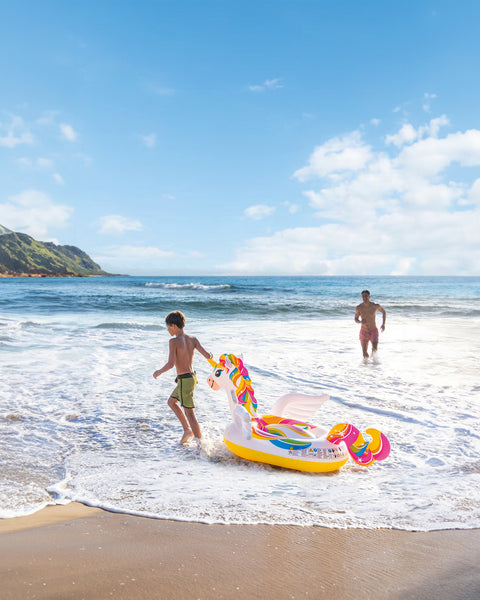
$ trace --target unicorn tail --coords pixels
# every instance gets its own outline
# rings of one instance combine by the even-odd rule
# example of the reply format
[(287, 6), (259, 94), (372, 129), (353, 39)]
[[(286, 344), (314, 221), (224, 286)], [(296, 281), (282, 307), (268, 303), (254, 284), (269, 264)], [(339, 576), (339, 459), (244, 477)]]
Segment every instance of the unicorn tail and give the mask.
[(366, 433), (373, 438), (370, 442), (365, 441), (363, 435), (357, 428), (350, 424), (344, 423), (336, 425), (332, 428), (327, 436), (327, 440), (335, 444), (339, 444), (342, 440), (346, 444), (349, 454), (356, 463), (363, 466), (369, 466), (376, 460), (383, 460), (388, 457), (390, 450), (390, 444), (387, 437), (383, 433), (376, 429), (367, 429)]
[(389, 456), (391, 448), (390, 443), (388, 439), (383, 433), (376, 429), (370, 428), (366, 429), (366, 433), (372, 437), (372, 440), (369, 445), (373, 455), (376, 461), (381, 461), (385, 459)]

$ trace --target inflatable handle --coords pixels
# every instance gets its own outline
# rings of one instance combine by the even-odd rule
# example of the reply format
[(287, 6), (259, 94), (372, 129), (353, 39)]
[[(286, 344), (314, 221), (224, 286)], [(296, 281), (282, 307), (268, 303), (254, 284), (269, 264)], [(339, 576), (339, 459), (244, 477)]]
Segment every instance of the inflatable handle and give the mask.
[(207, 360), (212, 367), (215, 367), (218, 363), (212, 358), (208, 358)]

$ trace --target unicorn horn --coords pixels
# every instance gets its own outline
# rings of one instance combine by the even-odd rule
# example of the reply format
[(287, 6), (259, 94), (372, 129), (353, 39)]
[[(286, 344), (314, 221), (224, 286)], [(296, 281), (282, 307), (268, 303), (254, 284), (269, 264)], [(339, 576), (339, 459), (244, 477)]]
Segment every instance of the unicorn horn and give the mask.
[(212, 367), (215, 367), (218, 363), (212, 358), (207, 358), (208, 361)]

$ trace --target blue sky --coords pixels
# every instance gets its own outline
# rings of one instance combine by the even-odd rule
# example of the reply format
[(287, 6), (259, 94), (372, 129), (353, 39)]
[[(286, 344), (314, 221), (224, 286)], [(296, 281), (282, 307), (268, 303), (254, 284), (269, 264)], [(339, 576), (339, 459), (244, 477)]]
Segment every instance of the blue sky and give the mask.
[(0, 224), (42, 240), (79, 246), (110, 272), (155, 275), (233, 274), (386, 275), (480, 275), (480, 81), (478, 76), (480, 3), (469, 1), (284, 0), (58, 1), (4, 3), (0, 25), (0, 206)]

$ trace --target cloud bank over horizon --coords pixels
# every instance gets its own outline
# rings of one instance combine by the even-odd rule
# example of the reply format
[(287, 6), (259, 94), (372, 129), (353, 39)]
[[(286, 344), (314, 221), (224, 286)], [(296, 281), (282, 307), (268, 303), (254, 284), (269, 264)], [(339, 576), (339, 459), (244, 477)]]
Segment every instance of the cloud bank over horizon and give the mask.
[(226, 271), (255, 274), (312, 274), (325, 275), (372, 274), (409, 275), (464, 275), (480, 273), (480, 249), (478, 244), (480, 225), (480, 178), (472, 180), (473, 172), (470, 168), (480, 166), (480, 130), (474, 129), (440, 135), (442, 128), (449, 126), (449, 119), (443, 115), (417, 127), (406, 121), (395, 134), (385, 136), (378, 149), (366, 142), (362, 129), (332, 138), (314, 148), (306, 165), (296, 170), (292, 177), (305, 187), (302, 192), (319, 223), (308, 227), (293, 227), (277, 231), (271, 235), (251, 238), (238, 250), (236, 260), (223, 266)]

